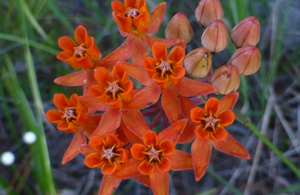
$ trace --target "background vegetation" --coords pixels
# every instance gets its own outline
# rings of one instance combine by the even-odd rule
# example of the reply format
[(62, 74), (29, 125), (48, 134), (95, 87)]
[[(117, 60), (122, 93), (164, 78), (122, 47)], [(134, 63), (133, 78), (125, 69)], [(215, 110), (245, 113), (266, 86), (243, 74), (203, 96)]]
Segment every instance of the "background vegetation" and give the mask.
[[(15, 163), (7, 167), (0, 165), (0, 194), (97, 194), (101, 181), (100, 169), (89, 169), (83, 165), (84, 157), (80, 155), (62, 167), (61, 160), (73, 136), (58, 130), (44, 118), (44, 112), (54, 108), (52, 98), (55, 93), (63, 93), (68, 97), (73, 93), (82, 94), (81, 88), (59, 86), (53, 83), (54, 78), (73, 72), (71, 66), (56, 59), (56, 55), (59, 51), (57, 41), (60, 36), (74, 36), (74, 29), (80, 24), (86, 27), (90, 35), (95, 37), (96, 43), (104, 57), (119, 46), (124, 40), (111, 16), (110, 0), (0, 0), (0, 7), (0, 131), (0, 154), (6, 151), (12, 151), (16, 157)], [(254, 75), (242, 78), (239, 102), (235, 109), (241, 122), (237, 121), (226, 129), (247, 148), (251, 155), (251, 160), (241, 160), (214, 150), (211, 157), (211, 163), (207, 173), (199, 182), (195, 182), (192, 171), (175, 172), (171, 173), (170, 194), (222, 194), (300, 194), (300, 138), (300, 67), (300, 0), (221, 0), (225, 15), (224, 20), (230, 32), (234, 25), (251, 14), (260, 20), (261, 28), (261, 35), (259, 46), (262, 56), (261, 69)], [(186, 14), (194, 30), (194, 39), (187, 48), (188, 52), (202, 45), (200, 41), (203, 30), (195, 20), (194, 12), (199, 0), (167, 0), (167, 10), (165, 18), (157, 36), (162, 38), (168, 22), (177, 11)], [(151, 190), (130, 179), (122, 182), (116, 192), (118, 194), (152, 194)], [(217, 68), (226, 63), (235, 48), (230, 44), (228, 49), (213, 56), (213, 66)], [(27, 131), (34, 131), (38, 138), (35, 143), (29, 146), (23, 143), (22, 136)], [(148, 11), (152, 10), (161, 0), (148, 0)]]

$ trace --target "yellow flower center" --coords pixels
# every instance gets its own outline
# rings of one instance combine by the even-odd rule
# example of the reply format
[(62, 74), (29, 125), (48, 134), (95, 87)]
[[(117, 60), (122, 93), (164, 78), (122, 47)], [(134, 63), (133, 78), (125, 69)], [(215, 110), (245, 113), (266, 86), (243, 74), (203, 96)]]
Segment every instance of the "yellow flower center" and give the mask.
[(65, 108), (64, 113), (63, 111), (64, 115), (63, 113), (63, 118), (65, 118), (68, 124), (74, 120), (78, 119), (77, 118), (76, 109), (75, 107), (68, 107), (70, 108)]
[(84, 43), (79, 46), (75, 47), (74, 48), (74, 52), (73, 56), (80, 57), (78, 58), (83, 57), (84, 57), (84, 53), (85, 54), (87, 49), (83, 46), (84, 44)]
[(168, 61), (162, 61), (162, 62), (156, 65), (155, 68), (157, 72), (161, 78), (165, 78), (166, 76), (171, 74), (175, 72), (172, 69), (172, 64)]
[(125, 91), (118, 83), (118, 79), (117, 81), (115, 81), (111, 83), (110, 82), (107, 88), (106, 87), (105, 93), (111, 97), (111, 99), (118, 99), (118, 98), (119, 93), (121, 93)]
[(147, 159), (148, 163), (154, 164), (159, 163), (161, 163), (161, 159), (163, 156), (163, 152), (162, 152), (163, 150), (157, 148), (159, 147), (155, 147), (152, 145), (148, 145), (148, 146), (144, 154), (146, 154)]

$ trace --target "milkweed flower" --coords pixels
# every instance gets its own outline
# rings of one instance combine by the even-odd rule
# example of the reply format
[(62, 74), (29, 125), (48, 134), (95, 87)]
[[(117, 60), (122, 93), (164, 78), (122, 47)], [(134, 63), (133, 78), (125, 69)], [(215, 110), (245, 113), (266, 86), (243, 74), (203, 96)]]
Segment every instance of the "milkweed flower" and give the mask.
[(234, 122), (235, 118), (235, 114), (231, 110), (234, 106), (238, 98), (238, 93), (236, 92), (223, 97), (220, 101), (215, 97), (208, 99), (203, 109), (199, 107), (196, 107), (191, 110), (190, 113), (192, 123), (196, 125), (196, 127), (194, 130), (195, 139), (192, 145), (192, 154), (195, 177), (198, 182), (201, 179), (205, 173), (208, 166), (212, 148), (211, 145), (212, 145), (218, 150), (225, 153), (241, 158), (249, 159), (250, 155), (243, 146), (230, 135), (224, 128), (228, 126)]
[(78, 45), (70, 38), (66, 36), (59, 38), (58, 43), (60, 48), (64, 50), (57, 55), (58, 60), (62, 60), (68, 62), (74, 69), (78, 69), (81, 68), (84, 70), (94, 67), (94, 63), (101, 58), (101, 53), (100, 53), (98, 48), (95, 44), (94, 41), (94, 37), (90, 37), (87, 32), (85, 28), (80, 25), (76, 28), (75, 33), (75, 39), (78, 44)]
[[(148, 55), (148, 51), (147, 47), (150, 49), (155, 41), (160, 41), (165, 43), (168, 47), (180, 41), (177, 39), (173, 39), (167, 40), (158, 38), (148, 35), (148, 33), (155, 33), (157, 32), (165, 14), (166, 4), (165, 2), (160, 4), (154, 9), (150, 15), (147, 9), (146, 0), (125, 0), (124, 4), (118, 0), (114, 0), (111, 4), (113, 11), (112, 15), (114, 19), (118, 26), (120, 32), (122, 36), (128, 36), (124, 43), (122, 44), (124, 48), (128, 48), (128, 52), (126, 54), (128, 58), (132, 56), (132, 63), (140, 65), (144, 57)], [(120, 54), (123, 55), (122, 53), (120, 50)]]

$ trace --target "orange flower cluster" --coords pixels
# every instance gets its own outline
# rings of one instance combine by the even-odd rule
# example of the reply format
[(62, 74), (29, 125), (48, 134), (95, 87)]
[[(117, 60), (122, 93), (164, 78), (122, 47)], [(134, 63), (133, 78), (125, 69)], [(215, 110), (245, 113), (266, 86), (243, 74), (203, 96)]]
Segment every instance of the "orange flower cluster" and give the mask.
[[(127, 0), (123, 3), (117, 0), (111, 2), (113, 12), (112, 15), (119, 28), (121, 35), (127, 37), (123, 44), (102, 59), (98, 48), (94, 43), (94, 38), (89, 36), (85, 28), (80, 25), (75, 31), (75, 38), (78, 45), (68, 37), (61, 37), (58, 42), (63, 51), (58, 54), (57, 58), (67, 62), (75, 69), (83, 70), (57, 78), (54, 82), (63, 86), (83, 86), (83, 96), (73, 94), (69, 100), (62, 94), (55, 94), (53, 100), (58, 110), (51, 110), (46, 113), (46, 118), (51, 122), (57, 124), (57, 129), (76, 134), (64, 156), (62, 163), (66, 163), (80, 153), (86, 156), (84, 163), (90, 168), (101, 167), (103, 178), (99, 194), (112, 194), (122, 179), (132, 178), (151, 188), (154, 194), (169, 195), (169, 171), (194, 170), (196, 181), (200, 180), (206, 171), (212, 150), (212, 146), (220, 151), (240, 158), (249, 159), (250, 155), (243, 146), (224, 129), (235, 121), (235, 115), (232, 110), (238, 99), (239, 93), (235, 92), (239, 85), (239, 74), (247, 75), (252, 74), (258, 70), (260, 62), (259, 50), (255, 46), (259, 38), (259, 21), (253, 17), (247, 18), (235, 27), (232, 32), (233, 43), (239, 48), (233, 55), (227, 65), (221, 67), (213, 72), (211, 54), (226, 49), (229, 39), (226, 26), (222, 21), (223, 11), (219, 0), (201, 0), (196, 10), (196, 18), (206, 29), (203, 34), (201, 40), (204, 47), (195, 49), (186, 55), (186, 44), (192, 40), (193, 32), (188, 20), (184, 14), (177, 13), (170, 22), (166, 30), (166, 39), (158, 38), (147, 34), (157, 32), (165, 13), (166, 3), (161, 3), (149, 14), (145, 0)], [(183, 144), (192, 142), (191, 154), (175, 149), (177, 144)], [(219, 99), (211, 96), (217, 92), (224, 94), (229, 94)], [(161, 131), (153, 131), (160, 120), (162, 124)], [(146, 120), (147, 116), (155, 114), (149, 125)], [(135, 79), (140, 84), (136, 86), (131, 79)], [(147, 49), (151, 50), (151, 57)], [(201, 77), (202, 81), (196, 80)], [(187, 72), (192, 78), (188, 77)]]

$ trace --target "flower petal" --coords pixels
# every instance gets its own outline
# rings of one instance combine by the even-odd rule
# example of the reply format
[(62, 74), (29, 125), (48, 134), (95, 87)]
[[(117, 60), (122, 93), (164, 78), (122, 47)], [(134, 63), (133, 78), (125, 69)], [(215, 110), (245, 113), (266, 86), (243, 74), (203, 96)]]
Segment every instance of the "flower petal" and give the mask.
[(104, 113), (98, 126), (92, 136), (96, 136), (104, 137), (115, 130), (120, 126), (121, 122), (121, 115), (119, 109), (112, 109), (108, 108), (106, 112)]
[(161, 161), (161, 163), (157, 164), (157, 168), (162, 172), (169, 172), (171, 168), (172, 165), (169, 159), (167, 158), (163, 158)]
[(150, 33), (156, 33), (158, 30), (163, 20), (165, 14), (166, 6), (166, 2), (165, 2), (158, 4), (153, 10), (150, 16), (150, 20), (148, 22), (148, 27), (145, 31), (145, 32)]
[(57, 124), (62, 120), (63, 114), (61, 111), (55, 110), (50, 110), (46, 113), (45, 117), (48, 118), (46, 119), (53, 123)]
[(93, 153), (97, 153), (98, 151), (94, 149), (89, 145), (88, 144), (85, 144), (78, 146), (78, 149), (80, 153), (86, 156), (91, 154)]
[(98, 194), (101, 195), (109, 195), (113, 194), (113, 193), (118, 186), (122, 179), (119, 179), (115, 178), (105, 175), (104, 175), (102, 179), (102, 181), (100, 189)]
[(94, 153), (87, 155), (84, 161), (84, 163), (87, 167), (91, 168), (98, 167), (102, 167), (105, 162), (101, 159), (101, 154), (99, 153)]
[(143, 33), (143, 39), (148, 48), (152, 48), (153, 44), (156, 42), (161, 42), (165, 44), (166, 48), (168, 48), (175, 44), (180, 42), (180, 40), (176, 38), (177, 39), (165, 39), (159, 38), (152, 36), (149, 35), (145, 33)]
[(144, 155), (146, 148), (143, 144), (134, 144), (130, 149), (130, 151), (133, 157), (137, 159), (138, 160), (143, 160), (145, 157), (145, 153)]
[(194, 107), (190, 112), (191, 118), (192, 123), (197, 124), (197, 125), (201, 123), (202, 121), (201, 117), (202, 119), (206, 113), (205, 112), (202, 108), (198, 107)]
[(217, 91), (216, 88), (209, 84), (203, 83), (199, 81), (191, 79), (186, 77), (182, 77), (179, 81), (174, 87), (178, 93), (182, 96), (187, 97), (196, 96), (213, 93)]
[(246, 159), (250, 159), (250, 155), (247, 151), (243, 146), (243, 145), (236, 140), (228, 133), (227, 132), (227, 136), (225, 140), (223, 141), (213, 141), (212, 144), (214, 147), (216, 149), (224, 153), (240, 158)]
[(145, 160), (143, 161), (142, 161), (138, 167), (139, 172), (143, 175), (148, 175), (152, 173), (155, 168), (155, 166), (149, 163)]
[(144, 143), (146, 146), (151, 145), (158, 145), (158, 139), (157, 135), (154, 131), (150, 130), (149, 130), (145, 132), (143, 136), (143, 139)]
[(69, 107), (69, 98), (68, 100), (64, 94), (56, 93), (53, 98), (53, 101), (56, 107), (60, 110), (65, 111), (63, 110), (67, 107)]
[(175, 122), (158, 134), (159, 143), (160, 142), (164, 140), (169, 140), (176, 144), (182, 133), (187, 123), (187, 119), (182, 119)]
[(149, 128), (145, 119), (142, 113), (138, 110), (131, 110), (129, 111), (123, 111), (121, 112), (122, 116), (122, 119), (124, 123), (130, 131), (131, 131), (136, 135), (141, 138), (142, 138), (144, 133), (146, 133)]
[(135, 79), (140, 83), (146, 86), (149, 86), (153, 84), (153, 80), (147, 76), (147, 72), (144, 67), (140, 66), (130, 63), (122, 62), (121, 64), (125, 67), (126, 71), (127, 74), (131, 77)]
[(161, 88), (153, 84), (147, 87), (145, 87), (133, 96), (130, 101), (124, 103), (122, 109), (122, 110), (141, 109), (148, 107), (156, 103), (158, 100), (160, 96), (161, 92)]
[(204, 109), (205, 113), (209, 114), (211, 112), (213, 115), (217, 113), (219, 109), (219, 106), (220, 104), (218, 99), (214, 97), (213, 97), (209, 99), (208, 99), (204, 107)]
[(154, 170), (149, 176), (153, 193), (155, 195), (168, 195), (169, 193), (169, 173), (167, 172), (162, 172), (158, 169), (154, 169)]
[(168, 84), (167, 88), (165, 88), (162, 90), (162, 94), (161, 101), (162, 107), (170, 122), (172, 123), (182, 118), (181, 115), (180, 101), (179, 96), (175, 90), (174, 91), (173, 85)]
[(219, 116), (217, 115), (225, 110), (232, 110), (237, 101), (239, 96), (239, 92), (233, 92), (235, 93), (231, 93), (227, 95), (220, 99), (219, 111), (218, 112), (216, 115), (217, 116)]
[(193, 166), (192, 155), (188, 153), (179, 150), (175, 150), (174, 153), (171, 154), (165, 157), (167, 158), (171, 161), (172, 167), (171, 165), (171, 170), (175, 171), (186, 170), (193, 169)]
[(89, 39), (87, 38), (89, 37), (87, 32), (85, 28), (81, 25), (79, 25), (75, 30), (75, 39), (80, 46), (83, 43), (85, 43), (85, 40)]
[(195, 130), (197, 126), (198, 125), (188, 124), (187, 124), (180, 137), (178, 141), (178, 143), (188, 143), (190, 142), (196, 137)]
[(109, 72), (103, 67), (97, 67), (94, 71), (94, 76), (97, 81), (100, 85), (106, 86), (108, 81), (111, 82), (112, 82), (112, 78)]
[(116, 178), (123, 179), (139, 176), (141, 176), (140, 172), (138, 171), (138, 167), (141, 162), (141, 161), (134, 158), (130, 158), (126, 163), (122, 164), (121, 168), (120, 170), (116, 170), (111, 176)]
[(142, 61), (144, 57), (148, 56), (148, 50), (145, 45), (141, 37), (135, 36), (133, 38), (132, 58), (132, 63), (137, 64), (137, 65), (142, 66)]
[(195, 132), (198, 138), (202, 140), (206, 140), (209, 136), (210, 134), (211, 133), (202, 129), (201, 125), (198, 125), (196, 128)]
[(102, 117), (102, 112), (101, 114), (97, 114), (90, 116), (85, 127), (84, 126), (84, 130), (88, 138), (90, 138), (93, 133), (97, 127), (100, 122)]
[(110, 175), (114, 172), (115, 172), (116, 169), (118, 164), (115, 162), (112, 163), (114, 164), (104, 164), (101, 171), (102, 173), (102, 174), (106, 175)]
[(79, 99), (81, 103), (87, 107), (95, 109), (100, 111), (105, 110), (103, 109), (107, 106), (103, 104), (102, 104), (100, 100), (99, 102), (99, 99), (93, 97), (81, 96), (80, 95)]
[(79, 86), (83, 85), (84, 82), (87, 77), (87, 75), (86, 71), (82, 71), (84, 70), (76, 72), (63, 76), (59, 77), (54, 80), (54, 83), (61, 85), (68, 86)]
[(222, 112), (218, 115), (218, 119), (220, 119), (219, 124), (223, 127), (225, 127), (232, 124), (234, 122), (235, 118), (235, 113), (233, 111), (229, 110), (226, 110)]
[(203, 140), (196, 138), (193, 143), (191, 148), (193, 164), (195, 177), (196, 181), (198, 181), (202, 178), (206, 171), (209, 164), (209, 161), (212, 149), (211, 142), (209, 139)]
[(156, 42), (152, 45), (151, 49), (153, 57), (154, 58), (156, 62), (161, 62), (166, 60), (167, 56), (167, 50), (165, 45), (163, 44), (165, 43), (160, 42)]
[(76, 133), (70, 145), (65, 153), (63, 158), (62, 160), (62, 164), (64, 164), (69, 161), (71, 160), (80, 153), (78, 149), (78, 145), (79, 146), (83, 144), (86, 144), (86, 138), (83, 131), (81, 130), (77, 133)]
[(61, 49), (66, 50), (73, 51), (73, 48), (78, 46), (77, 45), (71, 38), (70, 38), (66, 36), (62, 36), (64, 37), (60, 37), (58, 40), (58, 44)]
[(119, 47), (105, 57), (106, 58), (101, 59), (100, 64), (100, 65), (105, 67), (108, 68), (113, 68), (114, 65), (119, 61), (127, 61), (132, 55), (132, 38), (130, 35)]
[(184, 117), (184, 118), (188, 118), (188, 121), (191, 122), (191, 118), (190, 111), (195, 107), (196, 107), (195, 103), (189, 99), (190, 98), (184, 97), (179, 95), (180, 99), (181, 106), (181, 110)]
[(130, 130), (129, 129), (124, 123), (124, 122), (121, 123), (122, 129), (124, 133), (128, 139), (130, 143), (140, 143), (142, 144), (143, 142), (142, 137), (139, 137)]
[(148, 187), (151, 188), (151, 185), (150, 180), (148, 175), (144, 175), (135, 177), (132, 178), (139, 182)]
[(223, 127), (218, 127), (216, 131), (210, 132), (210, 139), (213, 141), (222, 141), (226, 139), (228, 133), (227, 132)]

